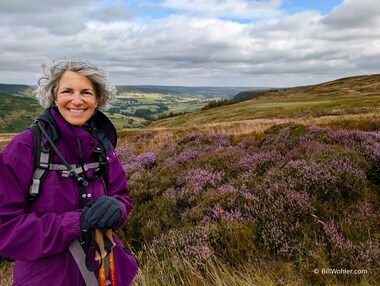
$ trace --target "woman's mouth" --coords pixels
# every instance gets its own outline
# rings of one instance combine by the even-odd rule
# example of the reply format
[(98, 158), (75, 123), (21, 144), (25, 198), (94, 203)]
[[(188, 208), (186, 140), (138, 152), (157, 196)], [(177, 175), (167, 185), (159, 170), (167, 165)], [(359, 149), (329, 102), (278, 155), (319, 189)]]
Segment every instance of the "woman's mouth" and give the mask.
[(87, 110), (85, 109), (74, 109), (68, 108), (68, 112), (69, 111), (73, 113), (81, 113)]

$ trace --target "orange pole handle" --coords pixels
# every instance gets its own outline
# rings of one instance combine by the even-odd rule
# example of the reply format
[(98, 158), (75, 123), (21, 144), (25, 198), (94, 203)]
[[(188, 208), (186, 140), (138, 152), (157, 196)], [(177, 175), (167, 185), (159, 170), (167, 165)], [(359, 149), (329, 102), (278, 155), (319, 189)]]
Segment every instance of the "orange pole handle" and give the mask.
[[(102, 286), (106, 286), (105, 262), (102, 260), (106, 258), (107, 254), (104, 248), (104, 245), (103, 234), (100, 230), (96, 229), (95, 232), (95, 239), (100, 249), (101, 254), (96, 251), (95, 256), (95, 260), (100, 261), (98, 262), (103, 264), (102, 265), (99, 270), (99, 285)], [(111, 286), (116, 286), (116, 275), (114, 257), (113, 253), (113, 249), (111, 249), (111, 251), (108, 257), (109, 267), (110, 273), (109, 273), (111, 284)], [(108, 229), (106, 232), (107, 237), (111, 240), (114, 245), (115, 245), (112, 235), (112, 229)]]
[(105, 269), (104, 262), (102, 263), (102, 259), (98, 262), (103, 264), (101, 266), (101, 268), (99, 270), (99, 286), (106, 286), (106, 280)]
[(110, 275), (111, 286), (117, 286), (116, 280), (116, 276), (115, 265), (113, 249), (112, 249), (110, 253), (108, 258), (109, 260), (109, 266), (110, 272), (109, 277)]

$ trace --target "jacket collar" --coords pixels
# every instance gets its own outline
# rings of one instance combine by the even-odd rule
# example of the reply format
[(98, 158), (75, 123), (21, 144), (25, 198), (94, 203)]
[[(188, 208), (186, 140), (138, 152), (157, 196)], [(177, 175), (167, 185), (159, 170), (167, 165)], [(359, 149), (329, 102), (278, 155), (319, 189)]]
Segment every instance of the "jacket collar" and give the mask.
[[(74, 131), (79, 139), (89, 138), (92, 134), (91, 138), (95, 137), (99, 141), (101, 142), (104, 147), (107, 153), (113, 149), (108, 138), (103, 130), (98, 129), (98, 125), (96, 120), (93, 120), (98, 117), (94, 116), (86, 123), (84, 127), (73, 126), (65, 120), (59, 112), (57, 108), (51, 107), (45, 110), (38, 118), (37, 120), (43, 121), (48, 134), (54, 142), (62, 136), (70, 142), (76, 142), (76, 139), (73, 133)], [(116, 139), (116, 130), (113, 129), (114, 135)], [(104, 117), (106, 116), (103, 113), (100, 114)], [(97, 113), (101, 113), (98, 110)], [(111, 142), (115, 143), (116, 146), (116, 142)], [(100, 128), (103, 126), (99, 126)]]

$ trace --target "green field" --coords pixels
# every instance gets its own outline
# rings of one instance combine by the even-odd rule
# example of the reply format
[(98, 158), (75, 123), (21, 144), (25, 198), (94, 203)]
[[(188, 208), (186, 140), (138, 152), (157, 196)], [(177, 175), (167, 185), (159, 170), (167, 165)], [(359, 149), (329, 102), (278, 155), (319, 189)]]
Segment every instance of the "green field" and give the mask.
[[(112, 103), (111, 108), (105, 112), (111, 119), (118, 130), (132, 128), (140, 128), (145, 127), (146, 123), (157, 119), (159, 115), (189, 113), (200, 109), (207, 104), (210, 99), (220, 99), (216, 95), (225, 97), (236, 90), (237, 93), (240, 89), (226, 88), (226, 91), (222, 88), (191, 88), (187, 89), (183, 87), (172, 88), (166, 87), (133, 88), (119, 87), (119, 93)], [(32, 95), (33, 88), (26, 85), (12, 85), (0, 84), (0, 133), (13, 133), (22, 131), (29, 126), (42, 110)]]
[[(130, 117), (139, 117), (149, 121), (157, 119), (157, 115), (170, 112), (177, 113), (192, 112), (199, 109), (203, 106), (206, 105), (209, 99), (201, 97), (194, 97), (155, 93), (149, 93), (145, 94), (132, 92), (119, 93), (108, 113), (115, 113)], [(133, 127), (139, 127), (139, 123), (137, 125)]]

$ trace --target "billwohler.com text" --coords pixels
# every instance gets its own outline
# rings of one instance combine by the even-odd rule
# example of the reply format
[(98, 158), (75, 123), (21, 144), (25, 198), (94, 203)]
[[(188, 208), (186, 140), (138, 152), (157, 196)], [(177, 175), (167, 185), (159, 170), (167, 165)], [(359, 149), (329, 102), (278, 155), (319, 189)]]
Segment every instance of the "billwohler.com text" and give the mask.
[(328, 268), (324, 268), (320, 269), (315, 269), (313, 270), (314, 274), (320, 274), (324, 275), (328, 274), (337, 275), (363, 275), (368, 274), (368, 271), (364, 269), (352, 270), (354, 269), (346, 269)]

